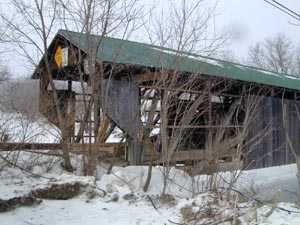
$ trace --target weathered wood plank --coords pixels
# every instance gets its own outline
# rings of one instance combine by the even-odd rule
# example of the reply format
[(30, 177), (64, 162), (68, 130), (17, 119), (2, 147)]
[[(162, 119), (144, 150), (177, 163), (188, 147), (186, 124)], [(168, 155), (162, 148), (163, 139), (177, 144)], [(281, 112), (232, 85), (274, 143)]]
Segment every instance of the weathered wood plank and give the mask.
[(65, 145), (58, 143), (0, 143), (0, 151), (9, 151), (30, 150), (45, 150), (43, 151), (49, 150), (54, 151), (63, 149), (63, 147), (67, 147), (70, 151), (70, 152), (77, 153), (87, 153), (90, 148), (91, 148), (97, 152), (103, 153), (104, 155), (119, 156), (124, 150), (124, 144), (116, 143), (103, 143), (88, 145), (90, 144), (71, 144)]
[(26, 149), (27, 150), (53, 150), (60, 149), (64, 146), (62, 144), (56, 143), (0, 143), (0, 150), (3, 151), (10, 151)]
[[(199, 161), (207, 159), (207, 151), (203, 150), (186, 150), (184, 151), (180, 151), (174, 152), (174, 153), (171, 159), (172, 162), (189, 161)], [(213, 156), (219, 159), (227, 157), (231, 157), (235, 154), (235, 150), (233, 148), (232, 150), (224, 152), (219, 152), (215, 154), (218, 154)], [(150, 154), (149, 152), (145, 152), (144, 159), (144, 161), (147, 161), (151, 158), (155, 160), (159, 160), (159, 162), (161, 158), (159, 153), (153, 154), (154, 153)]]

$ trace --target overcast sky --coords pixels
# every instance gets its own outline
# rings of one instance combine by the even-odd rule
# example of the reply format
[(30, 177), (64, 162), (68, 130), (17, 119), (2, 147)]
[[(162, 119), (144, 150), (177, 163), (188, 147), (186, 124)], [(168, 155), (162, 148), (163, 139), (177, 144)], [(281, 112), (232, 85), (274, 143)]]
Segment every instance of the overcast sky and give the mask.
[[(300, 26), (291, 25), (291, 22), (297, 22), (277, 9), (272, 7), (262, 0), (219, 0), (219, 4), (217, 10), (216, 24), (220, 27), (227, 27), (235, 31), (235, 38), (232, 42), (232, 46), (228, 46), (229, 50), (232, 50), (237, 58), (241, 60), (247, 56), (248, 47), (258, 41), (261, 41), (278, 33), (285, 33), (296, 45), (300, 45)], [(21, 75), (28, 73), (28, 69), (24, 68), (20, 60), (16, 60), (16, 56), (12, 55), (7, 61), (9, 68), (13, 74)], [(300, 0), (277, 0), (299, 13), (300, 13)], [(166, 0), (155, 0), (161, 3)], [(0, 5), (3, 8), (3, 1)], [(211, 0), (207, 0), (208, 2), (212, 2)], [(145, 1), (149, 0), (142, 0)]]
[[(296, 23), (292, 18), (284, 14), (277, 9), (272, 7), (262, 0), (221, 0), (218, 10), (220, 14), (218, 21), (226, 26), (231, 26), (238, 31), (238, 38), (234, 40), (233, 45), (231, 46), (236, 55), (243, 58), (247, 53), (248, 46), (256, 42), (281, 32), (286, 34), (295, 44), (300, 45), (300, 26), (294, 26), (289, 23), (292, 22)], [(279, 1), (300, 14), (300, 0), (277, 0)]]

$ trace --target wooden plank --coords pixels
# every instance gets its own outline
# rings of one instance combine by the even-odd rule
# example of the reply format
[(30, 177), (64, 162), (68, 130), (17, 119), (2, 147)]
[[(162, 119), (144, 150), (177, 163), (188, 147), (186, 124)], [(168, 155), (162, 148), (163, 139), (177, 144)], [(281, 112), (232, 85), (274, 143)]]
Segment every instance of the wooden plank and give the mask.
[(27, 150), (55, 150), (60, 149), (64, 146), (62, 144), (56, 143), (0, 143), (0, 150), (3, 151), (9, 151), (26, 149)]
[(71, 144), (65, 145), (58, 143), (0, 143), (0, 151), (9, 151), (30, 150), (49, 150), (53, 151), (62, 149), (63, 147), (67, 147), (70, 151), (71, 152), (79, 153), (84, 152), (86, 152), (91, 148), (98, 152), (106, 153), (110, 155), (119, 155), (125, 149), (124, 144), (120, 143), (103, 143), (88, 145), (90, 144)]
[[(169, 87), (165, 87), (162, 85), (146, 85), (141, 84), (137, 85), (141, 88), (143, 88), (157, 90), (164, 90), (178, 92), (183, 92), (197, 94), (203, 95), (201, 94), (206, 94), (208, 93), (200, 90), (191, 89), (187, 88), (182, 88), (178, 87), (178, 88)], [(212, 92), (213, 95), (220, 96), (224, 96), (236, 98), (241, 98), (241, 95), (237, 95), (223, 92), (222, 93), (216, 92), (218, 93)]]
[(109, 149), (111, 148), (106, 146), (102, 146), (102, 148), (101, 147), (101, 146), (93, 144), (89, 145), (90, 144), (71, 144), (68, 146), (70, 150), (77, 151), (87, 151), (91, 149), (93, 150), (100, 149), (104, 149), (105, 152), (108, 148)]
[(134, 81), (137, 83), (141, 83), (151, 81), (161, 81), (167, 78), (168, 76), (169, 75), (165, 73), (151, 72), (145, 72), (147, 73), (139, 74), (134, 75)]
[[(180, 151), (174, 152), (172, 157), (171, 160), (173, 162), (186, 161), (195, 160), (193, 161), (198, 161), (207, 159), (207, 151), (203, 150), (204, 149), (200, 149), (198, 150), (190, 150)], [(232, 150), (224, 152), (215, 152), (213, 156), (215, 158), (219, 158), (219, 159), (232, 156), (235, 154), (235, 150), (233, 148)], [(159, 153), (156, 154), (151, 156), (155, 158), (154, 160), (158, 160), (161, 161), (161, 158)], [(149, 152), (148, 154), (146, 153), (144, 157), (145, 161), (148, 161), (150, 157), (150, 156)]]
[[(68, 147), (70, 152), (78, 154), (87, 154), (90, 147), (96, 152), (98, 156), (107, 157), (120, 157), (124, 152), (126, 146), (122, 143), (101, 143), (97, 144), (91, 144), (93, 145), (85, 144), (69, 144)], [(8, 151), (31, 150), (40, 150), (44, 151), (49, 150), (53, 153), (61, 149), (64, 145), (57, 143), (0, 143), (0, 151)], [(182, 161), (188, 161), (193, 160), (198, 161), (206, 159), (206, 155), (207, 153), (203, 150), (189, 150), (183, 151), (175, 152), (172, 158), (171, 162)], [(151, 153), (150, 155), (148, 150), (144, 157), (144, 161), (151, 159), (160, 161), (160, 153), (155, 154)], [(222, 153), (221, 151), (216, 157), (220, 158), (232, 156), (234, 150)]]
[[(208, 128), (218, 129), (221, 128), (243, 128), (243, 126), (241, 125), (209, 125), (186, 125), (178, 126), (174, 125), (170, 125), (166, 127), (170, 129), (191, 129)], [(144, 126), (150, 128), (159, 128), (159, 126), (157, 126), (161, 123), (159, 123), (155, 125), (148, 125), (147, 122), (143, 122)]]
[(193, 176), (202, 174), (206, 174), (209, 172), (217, 172), (236, 171), (238, 168), (239, 170), (243, 169), (243, 162), (241, 161), (233, 161), (231, 162), (218, 162), (217, 167), (211, 168), (208, 165), (204, 164), (196, 165), (190, 166), (192, 165), (187, 165), (175, 166), (178, 168), (182, 169), (190, 175)]

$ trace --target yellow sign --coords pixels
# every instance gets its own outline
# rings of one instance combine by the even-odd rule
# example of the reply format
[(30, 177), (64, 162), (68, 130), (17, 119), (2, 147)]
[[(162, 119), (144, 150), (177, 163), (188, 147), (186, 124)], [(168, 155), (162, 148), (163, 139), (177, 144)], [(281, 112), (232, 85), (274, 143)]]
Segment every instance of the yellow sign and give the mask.
[(57, 47), (54, 57), (54, 59), (56, 63), (58, 66), (59, 67), (63, 66), (62, 65), (62, 49), (59, 45), (59, 47)]

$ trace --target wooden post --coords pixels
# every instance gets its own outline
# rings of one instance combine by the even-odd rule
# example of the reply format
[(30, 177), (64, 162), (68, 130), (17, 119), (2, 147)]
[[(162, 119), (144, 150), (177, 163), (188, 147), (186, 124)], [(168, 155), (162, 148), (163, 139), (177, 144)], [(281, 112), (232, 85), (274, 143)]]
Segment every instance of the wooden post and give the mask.
[(266, 108), (264, 109), (265, 113), (265, 117), (266, 123), (270, 123), (269, 124), (265, 124), (265, 127), (269, 126), (269, 130), (270, 128), (271, 130), (266, 138), (265, 150), (266, 154), (265, 166), (268, 167), (272, 166), (273, 164), (273, 157), (274, 153), (273, 152), (275, 149), (273, 145), (273, 141), (275, 137), (274, 134), (273, 130), (274, 130), (274, 122), (273, 115), (274, 117), (273, 108), (273, 96), (269, 97), (266, 97), (266, 104), (262, 107)]
[(208, 126), (208, 155), (209, 161), (213, 160), (213, 147), (212, 149), (213, 143), (213, 133), (211, 126), (212, 128), (212, 101), (211, 86), (212, 88), (211, 80), (209, 80), (208, 83), (209, 88), (208, 93)]

